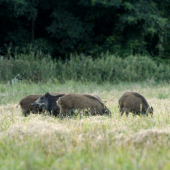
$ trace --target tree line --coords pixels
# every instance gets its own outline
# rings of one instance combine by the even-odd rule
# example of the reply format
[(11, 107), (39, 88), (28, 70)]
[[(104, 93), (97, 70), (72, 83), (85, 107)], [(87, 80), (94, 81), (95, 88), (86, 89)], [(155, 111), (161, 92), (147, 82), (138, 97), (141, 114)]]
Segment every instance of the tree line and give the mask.
[(35, 50), (40, 50), (44, 53), (50, 53), (55, 58), (61, 57), (66, 58), (72, 53), (90, 55), (95, 57), (107, 52), (123, 57), (131, 55), (148, 55), (154, 58), (168, 59), (170, 52), (169, 44), (170, 40), (170, 0), (106, 0), (42, 0), (0, 0), (0, 54), (3, 55), (10, 49), (12, 53), (25, 51), (31, 43)]

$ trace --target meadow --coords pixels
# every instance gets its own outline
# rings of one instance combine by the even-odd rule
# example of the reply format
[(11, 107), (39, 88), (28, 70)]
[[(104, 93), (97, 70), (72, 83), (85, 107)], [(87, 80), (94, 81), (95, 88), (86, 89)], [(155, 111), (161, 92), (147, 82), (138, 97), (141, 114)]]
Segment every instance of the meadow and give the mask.
[[(122, 83), (114, 84), (107, 82), (100, 84), (89, 82), (81, 83), (83, 82), (67, 81), (62, 84), (56, 81), (55, 83), (28, 83), (0, 84), (0, 170), (54, 170), (58, 169), (63, 170), (69, 169), (80, 170), (78, 169), (87, 170), (101, 170), (144, 170), (156, 169), (166, 170), (170, 170), (170, 123), (170, 88), (168, 83), (156, 83), (150, 79), (150, 81), (138, 83)], [(112, 111), (112, 117), (102, 116), (93, 116), (80, 118), (76, 118), (60, 120), (47, 114), (32, 114), (27, 117), (22, 116), (20, 107), (16, 108), (16, 106), (22, 98), (29, 94), (43, 94), (46, 92), (64, 92), (98, 94), (104, 100), (106, 100), (106, 106)], [(131, 113), (128, 117), (124, 116), (120, 118), (118, 104), (118, 100), (122, 94), (127, 91), (135, 91), (141, 93), (147, 100), (154, 110), (154, 118), (148, 117), (133, 117)]]

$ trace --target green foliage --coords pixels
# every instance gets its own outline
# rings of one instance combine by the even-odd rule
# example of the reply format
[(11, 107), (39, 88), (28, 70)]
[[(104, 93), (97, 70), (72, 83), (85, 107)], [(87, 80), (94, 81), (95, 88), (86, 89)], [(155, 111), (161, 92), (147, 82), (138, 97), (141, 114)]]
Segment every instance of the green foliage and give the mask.
[(156, 81), (169, 81), (170, 79), (169, 71), (168, 66), (165, 66), (167, 70), (167, 72), (162, 73), (162, 67), (165, 65), (161, 65), (157, 66), (157, 65), (154, 61), (147, 57), (139, 57), (130, 56), (125, 59), (122, 59), (118, 57), (105, 55), (100, 59), (94, 59), (90, 57), (80, 56), (72, 56), (69, 62), (65, 63), (63, 67), (60, 66), (60, 72), (56, 73), (63, 75), (61, 76), (64, 80), (68, 80), (83, 81), (83, 82), (90, 81), (94, 81), (100, 83), (107, 81), (115, 83), (122, 82), (134, 82), (145, 81), (151, 79), (155, 80)]
[(46, 55), (45, 57), (40, 51), (36, 53), (35, 52), (31, 52), (28, 54), (21, 54), (17, 56), (14, 58), (11, 57), (9, 60), (5, 58), (2, 57), (1, 60), (0, 64), (1, 68), (1, 72), (0, 76), (2, 81), (11, 81), (15, 76), (19, 74), (21, 78), (21, 79), (26, 80), (32, 82), (32, 81), (35, 82), (46, 81), (51, 78), (55, 75), (54, 71), (53, 71), (56, 66), (55, 65), (52, 60), (50, 56)]
[(50, 42), (43, 38), (38, 38), (40, 39), (35, 39), (32, 44), (34, 44), (30, 47), (33, 48), (34, 51), (40, 51), (45, 54), (53, 54), (54, 50), (52, 44), (51, 46)]
[(47, 1), (43, 0), (42, 1), (36, 0), (32, 1), (24, 0), (20, 1), (4, 0), (0, 0), (0, 40), (0, 53), (5, 54), (7, 50), (4, 45), (12, 43), (15, 48), (12, 49), (14, 53), (16, 46), (22, 54), (22, 49), (29, 44), (35, 45), (44, 52), (52, 54), (54, 59), (60, 56), (64, 59), (68, 57), (71, 53), (86, 54), (93, 56), (93, 58), (102, 53), (108, 51), (112, 54), (116, 54), (124, 58), (130, 55), (149, 55), (153, 57), (158, 57), (162, 59), (167, 59), (170, 53), (169, 49), (170, 33), (169, 29), (170, 25), (169, 10), (170, 5), (169, 1), (143, 0), (144, 1), (138, 0), (134, 1), (128, 0), (123, 1), (119, 0), (90, 0), (86, 1), (82, 0), (68, 0), (58, 1), (51, 0)]
[(130, 56), (124, 59), (117, 57), (113, 55), (106, 54), (99, 58), (94, 59), (90, 56), (79, 55), (70, 56), (70, 60), (65, 61), (61, 60), (56, 61), (52, 59), (50, 55), (45, 55), (40, 51), (35, 52), (27, 50), (28, 54), (24, 54), (16, 55), (15, 58), (10, 57), (10, 59), (5, 58), (1, 57), (0, 68), (0, 77), (1, 81), (10, 82), (14, 82), (21, 79), (26, 81), (33, 82), (37, 82), (56, 81), (53, 79), (57, 79), (57, 81), (63, 82), (69, 80), (79, 81), (84, 82), (95, 82), (99, 83), (108, 82), (116, 83), (121, 82), (137, 82), (146, 81), (151, 79), (157, 82), (163, 81), (168, 82), (170, 81), (170, 69), (168, 64), (158, 64), (150, 58), (145, 56)]

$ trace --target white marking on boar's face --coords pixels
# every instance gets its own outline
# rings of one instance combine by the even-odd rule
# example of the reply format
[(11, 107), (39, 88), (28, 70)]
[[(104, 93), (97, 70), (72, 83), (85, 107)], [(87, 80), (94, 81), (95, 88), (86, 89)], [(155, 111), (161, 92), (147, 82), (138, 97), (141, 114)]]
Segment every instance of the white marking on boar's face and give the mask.
[(48, 104), (48, 99), (44, 96), (42, 96), (39, 98), (33, 103), (34, 107), (44, 108), (45, 107), (46, 108)]

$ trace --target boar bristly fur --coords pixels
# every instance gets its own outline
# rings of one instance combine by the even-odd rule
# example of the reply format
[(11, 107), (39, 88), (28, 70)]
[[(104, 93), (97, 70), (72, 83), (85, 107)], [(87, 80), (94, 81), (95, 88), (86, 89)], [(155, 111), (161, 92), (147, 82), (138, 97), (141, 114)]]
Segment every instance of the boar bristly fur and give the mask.
[(58, 116), (60, 111), (59, 107), (57, 105), (57, 103), (56, 103), (59, 98), (65, 95), (65, 93), (60, 94), (59, 92), (57, 95), (50, 95), (47, 91), (47, 93), (38, 98), (35, 102), (31, 104), (32, 106), (43, 109), (47, 110), (50, 114), (51, 116), (51, 114), (55, 116)]
[(59, 118), (62, 119), (62, 115), (65, 116), (70, 116), (70, 113), (75, 111), (76, 110), (80, 111), (78, 112), (80, 113), (83, 109), (83, 111), (88, 110), (92, 115), (99, 114), (101, 115), (106, 114), (108, 115), (111, 114), (111, 113), (107, 107), (97, 98), (94, 96), (86, 94), (80, 94), (70, 93), (64, 96), (59, 98), (58, 102), (57, 100), (57, 105), (59, 106), (60, 110)]
[[(35, 114), (38, 113), (40, 113), (44, 110), (41, 108), (33, 107), (31, 104), (35, 102), (38, 98), (42, 96), (43, 95), (29, 95), (27, 96), (22, 99), (21, 99), (19, 103), (16, 107), (17, 107), (19, 104), (22, 110), (22, 114), (25, 116), (29, 115), (30, 113), (31, 112)], [(60, 93), (49, 93), (55, 95)]]
[(131, 112), (132, 112), (134, 116), (137, 115), (147, 115), (148, 117), (148, 113), (150, 113), (152, 117), (153, 115), (153, 108), (149, 106), (149, 105), (146, 99), (140, 94), (136, 92), (125, 92), (120, 98), (118, 102), (119, 104), (119, 109), (121, 113), (121, 117), (122, 115), (123, 117), (124, 111), (128, 117), (130, 111)]
[(34, 108), (36, 107), (31, 106), (31, 102), (32, 103), (38, 99), (41, 95), (29, 95), (20, 100), (19, 104), (16, 106), (20, 105), (20, 106), (22, 110), (22, 113), (25, 117), (26, 116), (30, 114), (30, 112), (35, 113), (42, 112), (42, 109)]

